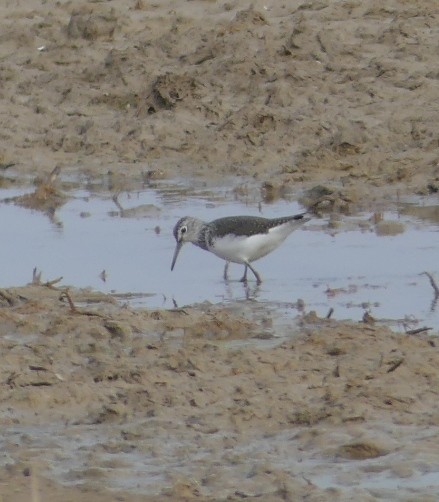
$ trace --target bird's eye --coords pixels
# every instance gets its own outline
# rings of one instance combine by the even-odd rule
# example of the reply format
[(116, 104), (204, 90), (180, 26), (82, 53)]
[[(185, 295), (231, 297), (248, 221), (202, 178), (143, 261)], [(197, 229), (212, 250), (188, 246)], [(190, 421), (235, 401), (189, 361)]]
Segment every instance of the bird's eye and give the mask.
[(186, 226), (182, 226), (180, 230), (181, 234), (185, 234), (187, 230), (187, 227)]

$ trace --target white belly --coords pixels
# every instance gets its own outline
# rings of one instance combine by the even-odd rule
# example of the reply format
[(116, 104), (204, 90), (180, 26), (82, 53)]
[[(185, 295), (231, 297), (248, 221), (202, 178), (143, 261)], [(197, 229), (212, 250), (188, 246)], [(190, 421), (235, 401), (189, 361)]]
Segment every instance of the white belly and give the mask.
[(230, 262), (241, 263), (251, 262), (263, 257), (278, 247), (286, 238), (290, 234), (293, 229), (287, 224), (271, 229), (267, 234), (259, 234), (248, 237), (246, 236), (236, 236), (232, 235), (223, 237), (214, 241), (213, 246), (209, 246), (209, 250), (218, 256)]

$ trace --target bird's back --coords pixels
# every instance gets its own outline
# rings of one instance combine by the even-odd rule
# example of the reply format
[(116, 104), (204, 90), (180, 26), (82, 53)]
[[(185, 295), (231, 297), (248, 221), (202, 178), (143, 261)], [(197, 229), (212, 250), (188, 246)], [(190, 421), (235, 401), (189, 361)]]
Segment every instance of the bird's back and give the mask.
[(228, 261), (243, 263), (254, 261), (266, 255), (278, 247), (288, 236), (291, 232), (305, 221), (304, 215), (299, 215), (270, 219), (248, 216), (237, 216), (221, 218), (206, 225), (206, 232), (204, 236), (208, 250)]
[(255, 216), (234, 216), (226, 217), (215, 220), (208, 224), (216, 237), (223, 237), (228, 234), (231, 234), (237, 236), (252, 236), (258, 234), (266, 234), (273, 228), (280, 226), (286, 223), (292, 223), (291, 230), (292, 231), (307, 220), (304, 221), (304, 214), (298, 214), (298, 215), (282, 217), (271, 219)]

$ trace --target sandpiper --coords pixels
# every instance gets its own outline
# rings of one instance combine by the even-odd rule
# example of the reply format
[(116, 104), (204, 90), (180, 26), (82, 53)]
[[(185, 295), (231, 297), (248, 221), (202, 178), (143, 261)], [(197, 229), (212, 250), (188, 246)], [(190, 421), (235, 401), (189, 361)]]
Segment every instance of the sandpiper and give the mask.
[(267, 255), (275, 249), (298, 227), (310, 219), (305, 217), (305, 213), (296, 215), (270, 219), (254, 216), (234, 216), (217, 219), (207, 223), (195, 218), (187, 216), (180, 219), (172, 230), (177, 243), (170, 268), (173, 270), (179, 253), (184, 243), (189, 242), (203, 249), (213, 253), (226, 261), (223, 278), (227, 279), (229, 261), (245, 265), (244, 274), (240, 281), (247, 282), (247, 268), (252, 271), (258, 284), (262, 282), (261, 277), (251, 264), (254, 261)]

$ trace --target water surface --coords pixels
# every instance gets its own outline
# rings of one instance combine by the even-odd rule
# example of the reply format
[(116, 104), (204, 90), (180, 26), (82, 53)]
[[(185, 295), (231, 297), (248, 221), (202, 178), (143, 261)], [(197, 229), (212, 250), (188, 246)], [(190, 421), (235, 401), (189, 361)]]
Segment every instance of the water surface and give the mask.
[[(395, 327), (402, 329), (404, 322), (411, 328), (425, 325), (439, 330), (439, 316), (432, 288), (423, 271), (438, 275), (439, 223), (419, 209), (431, 206), (431, 201), (416, 200), (412, 205), (396, 203), (394, 210), (383, 213), (380, 218), (402, 224), (404, 232), (393, 235), (378, 235), (370, 221), (372, 214), (358, 215), (354, 218), (342, 217), (340, 229), (328, 231), (326, 219), (315, 218), (293, 233), (279, 249), (254, 264), (264, 281), (258, 288), (251, 277), (247, 288), (237, 280), (242, 276), (243, 266), (232, 264), (229, 270), (230, 281), (226, 283), (222, 277), (224, 261), (190, 244), (185, 244), (172, 273), (170, 267), (175, 244), (171, 229), (182, 215), (192, 215), (207, 221), (224, 216), (243, 214), (273, 217), (297, 213), (305, 210), (295, 201), (280, 200), (272, 204), (265, 204), (256, 199), (239, 200), (224, 188), (188, 190), (188, 186), (162, 183), (154, 189), (146, 188), (136, 192), (120, 193), (116, 202), (111, 193), (76, 190), (69, 193), (70, 199), (49, 218), (46, 214), (9, 203), (0, 204), (2, 245), (0, 249), (0, 260), (4, 265), (0, 280), (1, 287), (23, 285), (31, 281), (33, 268), (41, 270), (43, 281), (63, 277), (60, 284), (91, 288), (108, 293), (135, 294), (131, 301), (133, 305), (161, 308), (170, 308), (207, 301), (215, 303), (251, 300), (272, 306), (283, 314), (297, 315), (296, 302), (303, 299), (306, 311), (314, 310), (322, 317), (332, 308), (334, 318), (360, 320), (366, 310), (377, 319), (390, 320)], [(0, 200), (24, 191), (1, 190)]]

